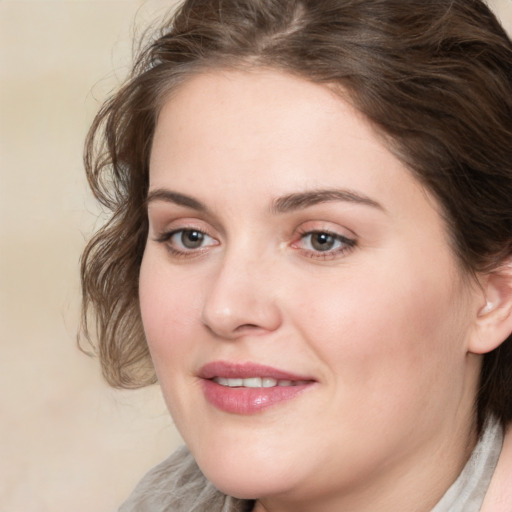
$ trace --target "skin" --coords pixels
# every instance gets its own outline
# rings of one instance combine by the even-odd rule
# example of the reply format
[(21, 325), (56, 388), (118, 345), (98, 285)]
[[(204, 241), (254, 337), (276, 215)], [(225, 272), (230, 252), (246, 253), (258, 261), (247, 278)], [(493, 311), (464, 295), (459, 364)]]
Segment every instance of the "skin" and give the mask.
[[(140, 303), (145, 331), (155, 368), (171, 415), (205, 475), (222, 491), (233, 496), (257, 500), (255, 510), (271, 512), (300, 511), (429, 511), (460, 473), (475, 443), (473, 407), (481, 361), (475, 346), (482, 335), (479, 319), (486, 300), (484, 287), (475, 286), (460, 270), (436, 203), (397, 158), (389, 152), (367, 121), (329, 88), (278, 72), (260, 70), (252, 72), (212, 72), (191, 77), (164, 105), (159, 115), (150, 160), (149, 234), (140, 273)], [(295, 398), (251, 415), (228, 414), (213, 407), (204, 397), (197, 372), (205, 364), (216, 360), (259, 363), (314, 378), (315, 384)], [(371, 201), (355, 202), (339, 198), (277, 212), (272, 206), (283, 196), (321, 190), (347, 190)], [(183, 246), (180, 229), (205, 232), (204, 241), (196, 249)], [(313, 242), (318, 231), (334, 234), (334, 249), (321, 252)], [(194, 199), (187, 206), (164, 198), (161, 191), (171, 191)]]

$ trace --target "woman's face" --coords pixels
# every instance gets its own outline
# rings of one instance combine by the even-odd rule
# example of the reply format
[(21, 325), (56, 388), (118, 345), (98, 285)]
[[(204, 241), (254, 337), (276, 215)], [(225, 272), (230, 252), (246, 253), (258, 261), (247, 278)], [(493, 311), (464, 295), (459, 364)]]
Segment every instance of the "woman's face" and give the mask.
[[(335, 499), (357, 490), (363, 493), (438, 463), (435, 453), (450, 467), (450, 455), (460, 444), (471, 418), (477, 370), (466, 350), (481, 297), (461, 278), (437, 204), (384, 145), (363, 117), (327, 88), (281, 73), (261, 70), (252, 72), (214, 72), (193, 77), (173, 95), (160, 112), (151, 155), (148, 207), (150, 227), (140, 275), (140, 303), (147, 340), (162, 389), (173, 419), (206, 476), (222, 491), (240, 497), (312, 503), (321, 496)], [(449, 433), (464, 425), (458, 432), (459, 444)]]

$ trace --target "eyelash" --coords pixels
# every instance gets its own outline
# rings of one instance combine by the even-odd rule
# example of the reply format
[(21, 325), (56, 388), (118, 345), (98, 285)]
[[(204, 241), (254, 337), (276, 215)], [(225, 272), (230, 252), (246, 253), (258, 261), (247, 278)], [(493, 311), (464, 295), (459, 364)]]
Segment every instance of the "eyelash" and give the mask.
[[(291, 247), (299, 250), (305, 256), (313, 259), (326, 260), (334, 259), (349, 252), (355, 247), (357, 243), (355, 239), (349, 238), (335, 232), (327, 230), (302, 230), (298, 232), (299, 236), (298, 240), (292, 243)], [(191, 227), (189, 228), (184, 227), (163, 233), (155, 239), (157, 242), (165, 244), (167, 249), (173, 257), (182, 258), (201, 256), (208, 247), (218, 245), (218, 242), (195, 248), (178, 249), (171, 244), (172, 238), (180, 233), (182, 237), (186, 233), (198, 233), (203, 237), (207, 237), (215, 241), (215, 238), (202, 230)], [(323, 235), (332, 239), (333, 243), (337, 243), (341, 245), (334, 249), (328, 249), (324, 251), (312, 249), (307, 249), (299, 247), (299, 243), (315, 235)]]

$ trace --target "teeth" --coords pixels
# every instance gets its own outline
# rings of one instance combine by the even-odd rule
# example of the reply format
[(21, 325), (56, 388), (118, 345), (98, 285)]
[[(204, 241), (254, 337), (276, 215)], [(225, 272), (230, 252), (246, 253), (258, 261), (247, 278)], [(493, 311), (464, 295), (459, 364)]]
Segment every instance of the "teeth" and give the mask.
[(254, 377), (242, 379), (236, 378), (231, 378), (215, 377), (213, 381), (223, 386), (230, 387), (262, 388), (266, 388), (278, 386), (294, 386), (307, 384), (307, 381), (278, 380), (271, 378), (266, 378)]
[(230, 387), (239, 387), (243, 386), (243, 379), (226, 379), (227, 381), (227, 385)]
[(262, 387), (262, 379), (257, 377), (253, 377), (255, 378), (249, 378), (243, 379), (243, 387), (255, 388), (259, 388)]

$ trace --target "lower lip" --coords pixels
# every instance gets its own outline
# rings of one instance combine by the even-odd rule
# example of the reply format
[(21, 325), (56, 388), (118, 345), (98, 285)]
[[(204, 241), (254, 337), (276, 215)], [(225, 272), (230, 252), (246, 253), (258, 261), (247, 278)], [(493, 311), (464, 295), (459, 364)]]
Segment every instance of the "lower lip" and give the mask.
[(253, 414), (267, 408), (292, 399), (296, 397), (308, 388), (312, 386), (313, 382), (294, 386), (277, 386), (265, 388), (257, 388), (231, 387), (223, 386), (211, 380), (203, 380), (202, 383), (204, 395), (209, 403), (221, 410), (230, 413), (245, 415)]

